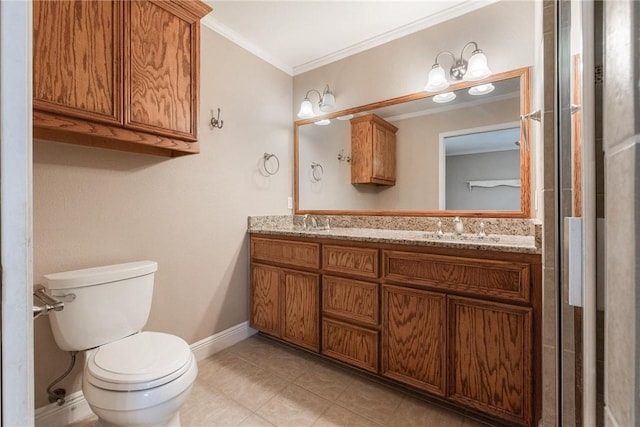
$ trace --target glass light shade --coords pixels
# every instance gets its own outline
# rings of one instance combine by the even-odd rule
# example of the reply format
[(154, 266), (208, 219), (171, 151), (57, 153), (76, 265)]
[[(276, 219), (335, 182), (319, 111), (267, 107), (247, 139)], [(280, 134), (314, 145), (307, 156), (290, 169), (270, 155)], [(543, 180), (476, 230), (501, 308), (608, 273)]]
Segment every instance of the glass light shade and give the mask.
[(349, 114), (345, 115), (337, 117), (338, 120), (344, 121), (352, 119), (355, 116), (352, 114)]
[(300, 110), (297, 116), (304, 119), (314, 117), (313, 107), (311, 101), (307, 98), (305, 98), (301, 104)]
[(491, 75), (491, 71), (488, 67), (487, 63), (487, 59), (484, 53), (480, 50), (473, 51), (473, 53), (468, 62), (467, 70), (462, 80), (469, 81), (474, 81), (481, 80)]
[(330, 124), (330, 120), (328, 119), (325, 119), (321, 120), (314, 122), (314, 124), (324, 126), (322, 125), (326, 125)]
[(446, 89), (449, 85), (446, 79), (444, 69), (440, 65), (436, 63), (430, 71), (428, 75), (428, 79), (427, 83), (425, 87), (425, 91), (432, 92), (437, 92)]
[(456, 94), (453, 92), (446, 92), (433, 96), (433, 101), (437, 103), (445, 103), (453, 101), (456, 97)]
[(495, 87), (492, 83), (486, 83), (488, 84), (484, 84), (476, 86), (475, 86), (469, 89), (468, 93), (471, 95), (482, 95), (490, 93), (494, 91)]
[(321, 111), (326, 112), (330, 112), (335, 110), (336, 108), (335, 99), (334, 94), (329, 91), (325, 91), (321, 100), (320, 105), (319, 107)]

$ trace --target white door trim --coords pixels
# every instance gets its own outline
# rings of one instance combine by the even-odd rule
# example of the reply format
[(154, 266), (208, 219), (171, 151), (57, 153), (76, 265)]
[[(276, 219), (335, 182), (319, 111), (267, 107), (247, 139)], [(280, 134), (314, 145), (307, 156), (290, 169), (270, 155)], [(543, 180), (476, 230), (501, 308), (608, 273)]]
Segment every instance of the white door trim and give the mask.
[(2, 314), (1, 318), (2, 368), (2, 426), (34, 426), (34, 389), (32, 295), (32, 90), (32, 2), (14, 1), (1, 1), (0, 6), (0, 259), (2, 270)]

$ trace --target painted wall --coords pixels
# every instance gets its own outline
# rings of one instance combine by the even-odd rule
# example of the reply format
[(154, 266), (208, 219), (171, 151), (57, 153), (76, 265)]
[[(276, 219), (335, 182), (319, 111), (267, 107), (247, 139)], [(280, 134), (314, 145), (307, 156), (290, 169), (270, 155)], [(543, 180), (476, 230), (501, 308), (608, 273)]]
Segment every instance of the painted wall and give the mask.
[[(40, 141), (34, 141), (34, 279), (38, 284), (47, 273), (150, 258), (158, 262), (152, 310), (145, 329), (175, 334), (192, 343), (248, 320), (248, 274), (247, 215), (288, 214), (286, 199), (292, 192), (292, 166), (291, 77), (263, 61), (207, 28), (201, 27), (201, 99), (199, 139), (202, 147), (200, 154), (172, 159)], [(55, 346), (46, 316), (35, 321), (35, 373), (36, 408), (48, 404), (45, 389), (49, 382), (65, 371), (69, 358)], [(265, 152), (276, 154), (280, 160), (280, 171), (267, 179), (259, 173), (259, 162)], [(211, 109), (222, 108), (223, 129), (210, 130), (208, 124)], [(72, 376), (61, 384), (70, 392), (80, 389), (80, 371), (77, 366)]]
[[(534, 36), (535, 32), (535, 1), (501, 1), (489, 6), (396, 40), (299, 75), (295, 76), (293, 82), (293, 110), (295, 115), (306, 92), (310, 89), (321, 89), (328, 83), (334, 92), (339, 109), (345, 109), (422, 91), (437, 52), (451, 49), (456, 55), (469, 40), (475, 40), (488, 57), (489, 66), (494, 74), (522, 67), (534, 66), (536, 61)], [(532, 138), (531, 148), (532, 172), (532, 199), (535, 199), (537, 168), (537, 148), (536, 139)], [(449, 66), (448, 58), (444, 55), (443, 64)], [(532, 136), (537, 138), (538, 134), (533, 129)], [(532, 212), (532, 216), (538, 216), (537, 212)], [(533, 202), (532, 210), (536, 209)]]
[(493, 152), (464, 155), (447, 156), (446, 165), (446, 209), (461, 210), (518, 210), (520, 206), (520, 187), (501, 186), (488, 188), (476, 187), (469, 189), (467, 182), (477, 180), (517, 179), (520, 172), (520, 154), (518, 150)]

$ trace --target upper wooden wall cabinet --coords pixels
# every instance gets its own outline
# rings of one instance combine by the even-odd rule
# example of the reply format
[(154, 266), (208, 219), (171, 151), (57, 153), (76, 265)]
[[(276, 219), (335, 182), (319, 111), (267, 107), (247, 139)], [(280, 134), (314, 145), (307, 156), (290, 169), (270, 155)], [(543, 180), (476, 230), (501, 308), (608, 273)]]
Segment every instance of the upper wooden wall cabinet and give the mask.
[(351, 119), (351, 152), (352, 156), (351, 167), (351, 184), (364, 184), (395, 185), (396, 177), (396, 133), (398, 128), (374, 114), (371, 114)]
[(197, 138), (199, 98), (199, 20), (212, 9), (200, 1), (77, 1), (37, 1), (33, 3), (33, 82), (34, 136), (42, 139), (166, 156), (199, 153)]

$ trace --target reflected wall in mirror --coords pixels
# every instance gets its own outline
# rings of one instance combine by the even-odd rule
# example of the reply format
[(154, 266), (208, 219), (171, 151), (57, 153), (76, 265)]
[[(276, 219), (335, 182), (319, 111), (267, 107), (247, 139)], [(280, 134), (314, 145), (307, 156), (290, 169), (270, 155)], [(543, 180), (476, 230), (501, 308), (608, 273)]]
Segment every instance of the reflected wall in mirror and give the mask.
[[(513, 217), (529, 217), (529, 152), (526, 140), (528, 121), (521, 122), (520, 116), (529, 112), (529, 70), (525, 68), (493, 76), (480, 82), (464, 82), (449, 88), (456, 96), (451, 102), (441, 103), (428, 93), (424, 92), (338, 112), (319, 118), (295, 122), (295, 161), (296, 213), (379, 215), (446, 215)], [(397, 128), (395, 147), (395, 185), (352, 184), (351, 169), (354, 160), (348, 161), (351, 154), (351, 119), (372, 113)], [(324, 170), (323, 179), (319, 181), (312, 177), (312, 164), (321, 164)], [(469, 89), (489, 83), (494, 87), (479, 91)], [(381, 160), (374, 155), (373, 163)]]

